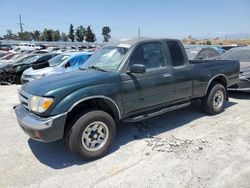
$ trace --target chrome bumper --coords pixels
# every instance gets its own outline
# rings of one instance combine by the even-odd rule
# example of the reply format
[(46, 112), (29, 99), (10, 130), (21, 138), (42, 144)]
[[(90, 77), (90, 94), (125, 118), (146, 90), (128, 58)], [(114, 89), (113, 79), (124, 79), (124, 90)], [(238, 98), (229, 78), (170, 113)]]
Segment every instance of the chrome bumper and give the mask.
[(33, 139), (44, 142), (50, 142), (58, 140), (64, 137), (64, 129), (67, 113), (60, 114), (52, 117), (44, 118), (38, 116), (31, 113), (22, 106), (20, 105), (15, 107), (14, 107), (17, 120), (20, 126), (24, 131), (27, 134)]

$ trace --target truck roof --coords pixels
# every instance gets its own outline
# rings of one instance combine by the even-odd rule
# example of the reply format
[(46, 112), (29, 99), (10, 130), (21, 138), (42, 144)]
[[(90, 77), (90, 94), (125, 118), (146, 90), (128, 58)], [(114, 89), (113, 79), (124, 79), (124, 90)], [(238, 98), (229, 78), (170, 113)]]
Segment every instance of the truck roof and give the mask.
[(180, 41), (178, 39), (174, 39), (162, 38), (154, 38), (143, 37), (139, 38), (133, 38), (121, 39), (121, 42), (116, 46), (122, 47), (129, 48), (138, 42), (147, 41), (158, 41), (169, 40), (174, 41), (172, 40), (178, 41), (176, 40)]
[(81, 55), (90, 55), (94, 53), (91, 52), (65, 52), (61, 54), (71, 56), (73, 57)]

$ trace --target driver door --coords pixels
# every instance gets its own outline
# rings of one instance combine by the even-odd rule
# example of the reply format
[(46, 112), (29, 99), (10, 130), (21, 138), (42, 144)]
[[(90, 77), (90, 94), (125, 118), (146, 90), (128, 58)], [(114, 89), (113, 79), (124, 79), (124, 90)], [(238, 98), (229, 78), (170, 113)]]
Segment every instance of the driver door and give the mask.
[[(165, 54), (165, 49), (163, 44), (159, 42), (152, 42), (139, 45), (135, 50), (131, 57), (128, 67), (127, 73), (122, 74), (121, 78), (122, 82), (123, 100), (125, 114), (132, 115), (142, 111), (162, 105), (169, 102), (173, 100), (173, 82), (172, 71), (167, 65)], [(143, 64), (146, 68), (146, 73), (129, 73), (130, 66), (134, 64)]]

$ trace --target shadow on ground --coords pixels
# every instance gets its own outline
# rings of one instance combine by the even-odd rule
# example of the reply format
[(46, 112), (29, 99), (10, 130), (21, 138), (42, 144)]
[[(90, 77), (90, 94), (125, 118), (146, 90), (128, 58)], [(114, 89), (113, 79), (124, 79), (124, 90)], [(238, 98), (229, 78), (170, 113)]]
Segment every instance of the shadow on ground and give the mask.
[[(185, 108), (170, 112), (160, 116), (143, 121), (139, 123), (121, 123), (117, 128), (117, 137), (115, 142), (108, 155), (115, 154), (114, 152), (120, 148), (121, 146), (126, 144), (133, 140), (142, 139), (148, 136), (155, 136), (158, 134), (175, 129), (179, 127), (185, 126), (186, 124), (202, 117), (207, 116), (203, 111), (201, 103), (195, 103), (190, 106)], [(83, 165), (87, 163), (75, 157), (66, 147), (63, 140), (51, 143), (42, 143), (29, 139), (28, 143), (31, 149), (36, 158), (42, 163), (54, 169), (61, 169), (69, 167), (75, 165)], [(236, 104), (232, 102), (226, 102), (226, 109)]]
[(242, 92), (234, 91), (230, 91), (229, 94), (230, 99), (231, 98), (240, 99), (244, 99), (249, 100), (250, 98), (250, 93)]

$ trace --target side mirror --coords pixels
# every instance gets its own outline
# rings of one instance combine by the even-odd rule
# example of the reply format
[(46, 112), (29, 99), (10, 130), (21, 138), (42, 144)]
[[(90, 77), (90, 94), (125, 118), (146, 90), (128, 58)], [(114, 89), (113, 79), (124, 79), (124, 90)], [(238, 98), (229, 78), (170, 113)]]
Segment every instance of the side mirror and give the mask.
[(130, 68), (130, 73), (141, 73), (142, 74), (146, 72), (146, 68), (145, 65), (141, 64), (133, 64)]

